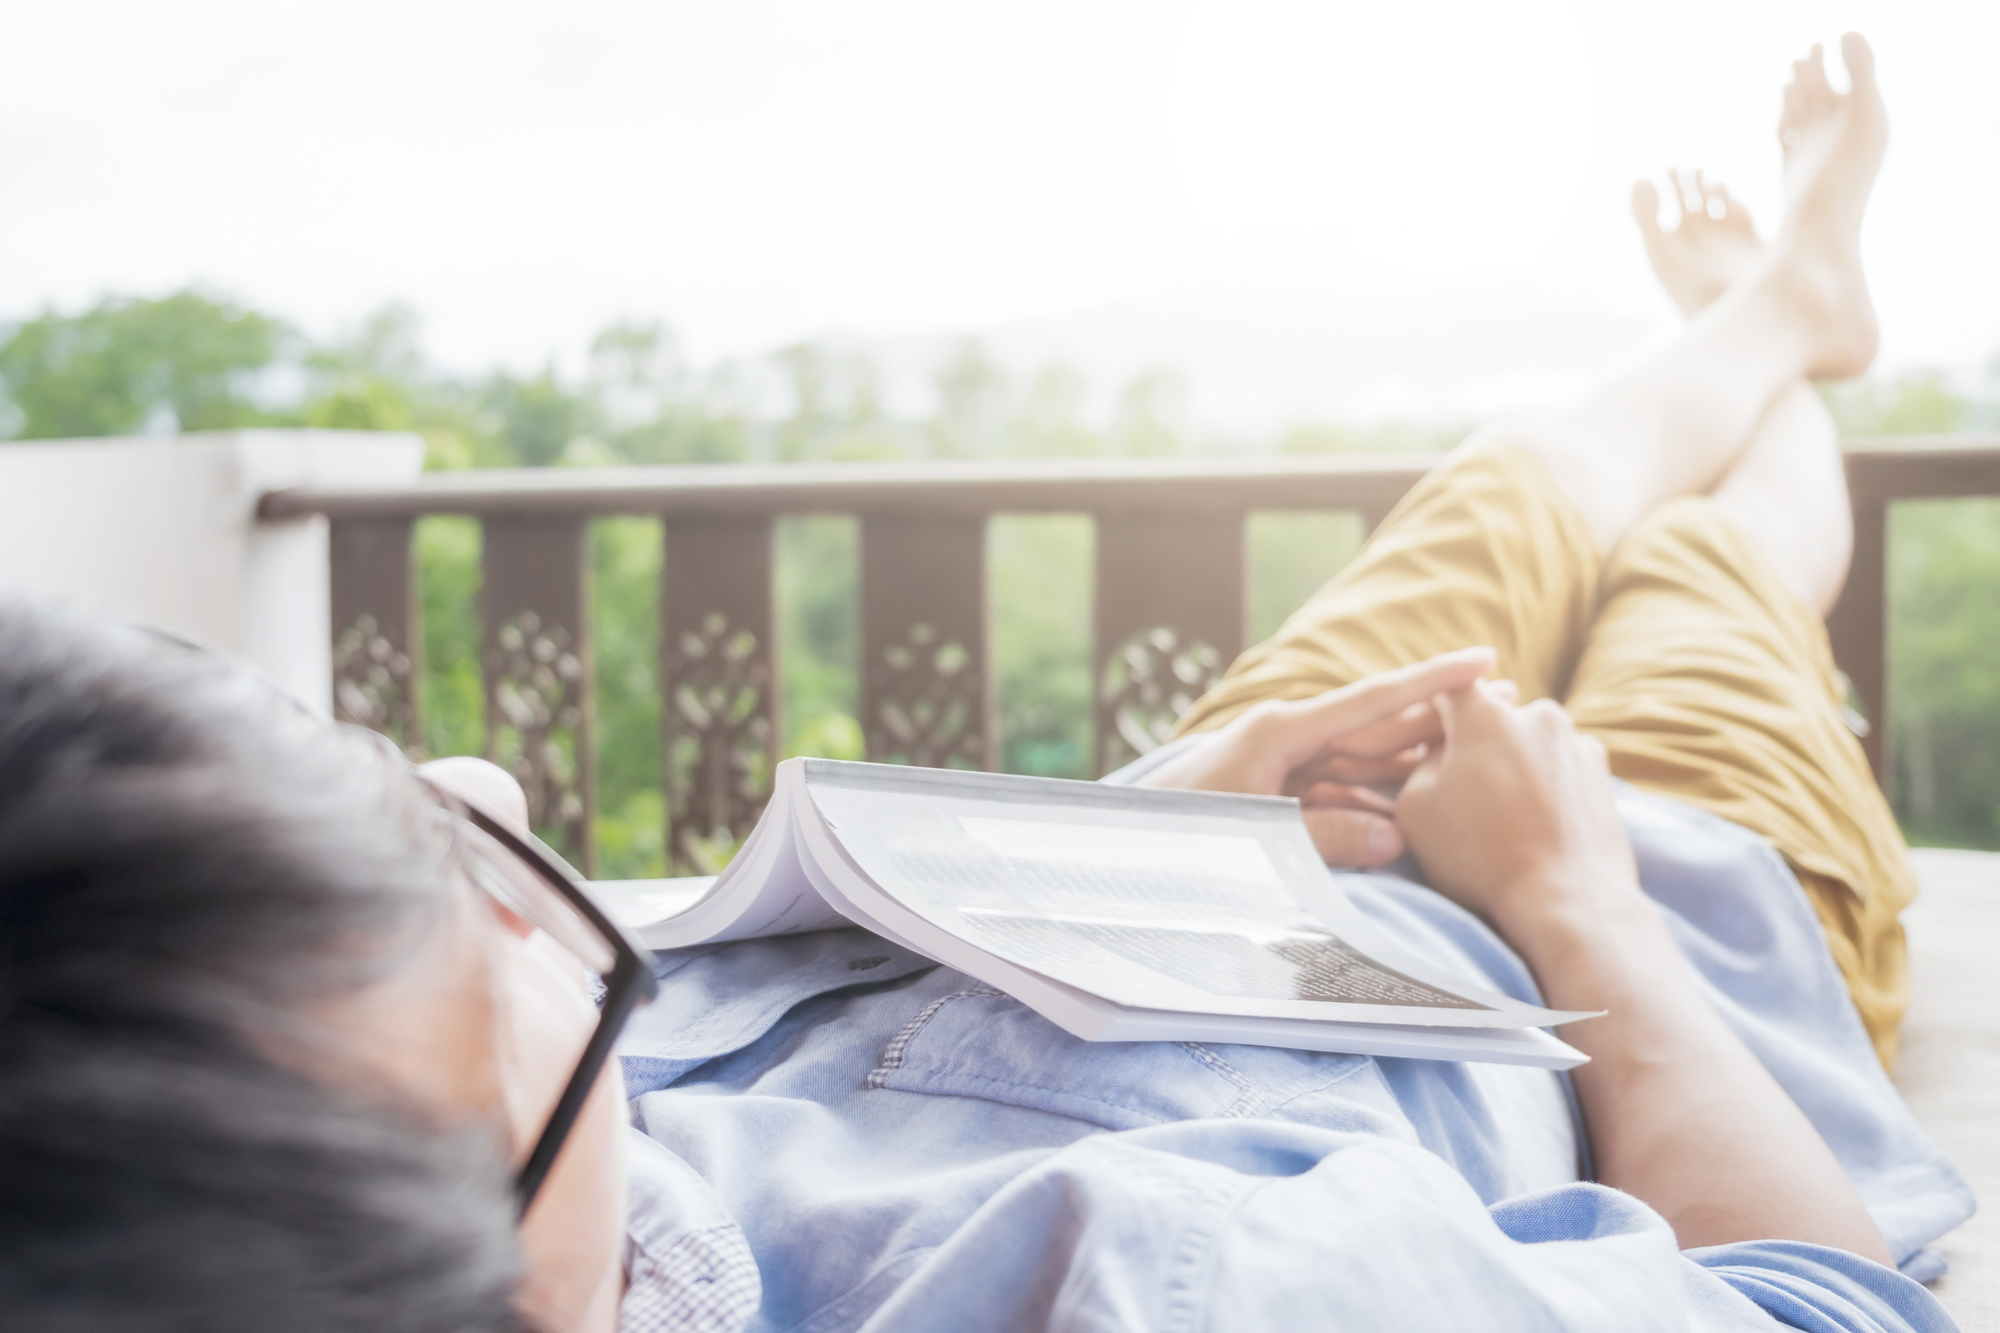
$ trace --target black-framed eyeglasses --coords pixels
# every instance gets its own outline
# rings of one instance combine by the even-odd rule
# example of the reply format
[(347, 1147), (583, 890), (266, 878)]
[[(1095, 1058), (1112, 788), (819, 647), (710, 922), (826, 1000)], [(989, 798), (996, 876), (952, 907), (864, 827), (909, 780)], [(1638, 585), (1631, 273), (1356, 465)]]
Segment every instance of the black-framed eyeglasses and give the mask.
[(477, 886), (538, 928), (603, 984), (597, 1025), (515, 1180), (517, 1215), (526, 1213), (570, 1133), (631, 1012), (655, 998), (659, 985), (652, 972), (652, 954), (594, 902), (580, 877), (563, 859), (530, 833), (513, 828), (426, 778), (425, 784), (449, 811), (462, 817), (475, 833), (465, 840), (463, 867)]
[[(633, 1010), (651, 1001), (658, 993), (651, 952), (601, 910), (584, 887), (583, 877), (531, 833), (515, 830), (418, 771), (416, 778), (447, 811), (459, 817), (476, 832), (466, 840), (468, 854), (464, 867), (477, 885), (549, 936), (603, 984), (598, 1022), (546, 1123), (515, 1179), (517, 1217), (527, 1211), (570, 1133), (595, 1082)], [(232, 660), (210, 646), (180, 632), (137, 623), (135, 630), (228, 667)], [(367, 733), (391, 763), (408, 765), (395, 743), (377, 733)], [(315, 717), (300, 701), (274, 689), (273, 697), (286, 699), (304, 717)]]

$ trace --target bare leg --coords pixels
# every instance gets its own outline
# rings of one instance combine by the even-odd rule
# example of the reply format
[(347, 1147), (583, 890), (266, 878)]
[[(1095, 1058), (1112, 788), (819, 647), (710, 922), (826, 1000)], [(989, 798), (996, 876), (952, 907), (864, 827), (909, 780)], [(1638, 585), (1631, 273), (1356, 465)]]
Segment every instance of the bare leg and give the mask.
[(1830, 611), (1845, 582), (1853, 544), (1852, 517), (1843, 463), (1834, 422), (1811, 385), (1799, 381), (1783, 393), (1772, 405), (1750, 446), (1712, 494), (1715, 501), (1759, 547), (1795, 593), (1823, 616)]
[[(1716, 502), (1760, 548), (1794, 592), (1823, 616), (1830, 609), (1844, 582), (1852, 547), (1851, 513), (1834, 423), (1808, 382), (1800, 379), (1780, 393), (1756, 428), (1750, 442), (1712, 492)], [(1680, 219), (1671, 232), (1658, 225), (1658, 196), (1645, 181), (1635, 187), (1633, 205), (1652, 267), (1667, 291), (1692, 319), (1761, 264), (1764, 249), (1746, 210), (1722, 187), (1698, 175), (1673, 174)], [(1788, 104), (1785, 128), (1793, 117)]]
[(1886, 119), (1876, 86), (1871, 52), (1857, 35), (1842, 42), (1853, 88), (1844, 96), (1832, 92), (1816, 47), (1786, 91), (1781, 134), (1785, 143), (1787, 216), (1777, 241), (1752, 257), (1748, 272), (1693, 318), (1685, 334), (1655, 356), (1604, 386), (1573, 409), (1543, 424), (1479, 431), (1465, 448), (1516, 447), (1535, 453), (1583, 514), (1602, 550), (1608, 550), (1639, 517), (1666, 499), (1716, 490), (1735, 467), (1763, 422), (1791, 428), (1806, 418), (1804, 406), (1773, 416), (1773, 405), (1807, 378), (1856, 374), (1873, 356), (1878, 334), (1857, 251), (1862, 213), (1886, 142)]

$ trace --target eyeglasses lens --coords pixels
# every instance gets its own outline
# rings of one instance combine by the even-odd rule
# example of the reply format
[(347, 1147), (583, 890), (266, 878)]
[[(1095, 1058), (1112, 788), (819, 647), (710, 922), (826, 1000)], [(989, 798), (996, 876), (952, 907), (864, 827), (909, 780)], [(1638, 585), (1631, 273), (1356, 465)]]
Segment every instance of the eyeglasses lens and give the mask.
[(475, 885), (534, 925), (600, 978), (609, 974), (617, 959), (609, 943), (554, 887), (493, 838), (477, 828), (467, 828), (471, 855), (466, 859)]

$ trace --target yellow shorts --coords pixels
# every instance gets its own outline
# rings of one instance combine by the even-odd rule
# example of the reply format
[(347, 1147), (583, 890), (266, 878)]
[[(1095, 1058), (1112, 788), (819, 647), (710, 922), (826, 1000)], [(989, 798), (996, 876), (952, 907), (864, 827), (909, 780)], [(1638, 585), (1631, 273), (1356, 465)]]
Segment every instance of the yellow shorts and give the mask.
[(1531, 456), (1515, 450), (1459, 454), (1420, 481), (1351, 564), (1287, 621), (1273, 639), (1246, 652), (1181, 721), (1181, 732), (1212, 729), (1261, 699), (1299, 699), (1448, 650), (1481, 643), (1498, 649), (1500, 675), (1518, 682), (1523, 700), (1553, 696), (1608, 747), (1613, 773), (1633, 784), (1711, 811), (1768, 838), (1793, 866), (1826, 931), (1831, 949), (1884, 1066), (1891, 1064), (1908, 991), (1905, 943), (1898, 916), (1917, 888), (1899, 830), (1842, 713), (1843, 696), (1823, 624), (1725, 515), (1700, 496), (1676, 500), (1649, 513), (1606, 558), (1600, 556), (1583, 518)]

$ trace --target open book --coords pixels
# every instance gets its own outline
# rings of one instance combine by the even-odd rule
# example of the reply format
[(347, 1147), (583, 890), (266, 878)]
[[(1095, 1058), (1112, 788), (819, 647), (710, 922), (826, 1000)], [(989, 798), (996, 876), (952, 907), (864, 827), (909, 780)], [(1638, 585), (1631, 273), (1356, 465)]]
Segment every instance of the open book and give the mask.
[(1292, 800), (814, 759), (791, 759), (779, 765), (773, 800), (725, 872), (711, 879), (601, 882), (595, 886), (608, 908), (654, 949), (667, 949), (857, 924), (1006, 992), (1083, 1040), (1231, 1042), (1363, 1054), (1571, 1067), (1585, 1058), (1541, 1028), (1588, 1015), (1547, 1010), (1468, 983), (1401, 948), (1354, 906), (1319, 859)]

